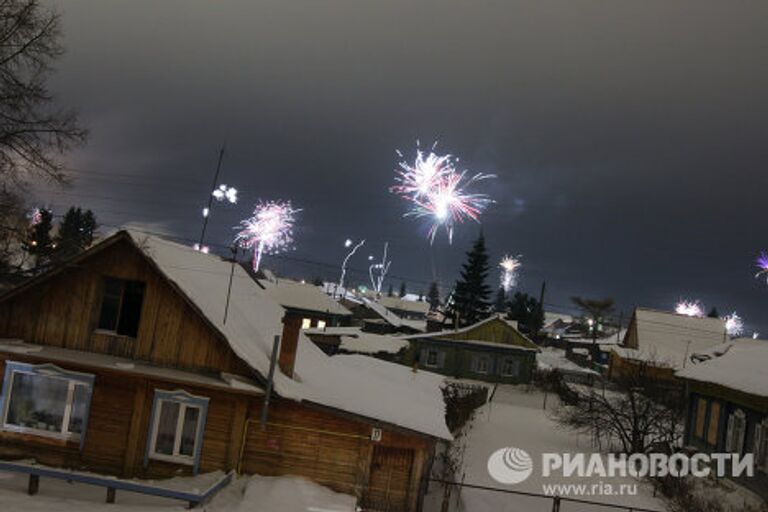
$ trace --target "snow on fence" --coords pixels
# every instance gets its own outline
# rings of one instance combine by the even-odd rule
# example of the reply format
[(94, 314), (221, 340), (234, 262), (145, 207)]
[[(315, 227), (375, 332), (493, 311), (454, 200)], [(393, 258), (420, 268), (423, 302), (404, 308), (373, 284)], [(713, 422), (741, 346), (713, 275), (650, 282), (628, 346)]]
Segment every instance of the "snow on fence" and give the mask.
[(28, 494), (33, 495), (38, 493), (41, 477), (51, 478), (103, 487), (107, 490), (106, 503), (114, 503), (117, 490), (125, 491), (178, 500), (187, 502), (191, 508), (205, 503), (224, 487), (229, 484), (232, 479), (234, 472), (223, 475), (209, 483), (207, 488), (201, 492), (197, 489), (183, 489), (176, 486), (164, 486), (136, 480), (126, 480), (113, 477), (97, 475), (92, 473), (81, 472), (63, 469), (58, 469), (27, 462), (14, 462), (0, 461), (0, 471), (16, 472), (29, 475)]
[[(644, 508), (589, 500), (578, 498), (573, 498), (562, 496), (555, 496), (544, 494), (485, 486), (437, 479), (430, 479), (431, 482), (442, 484), (445, 488), (456, 487), (461, 491), (462, 488), (470, 489), (488, 492), (503, 493), (539, 500), (545, 500), (551, 502), (551, 512), (568, 512), (571, 510), (565, 507), (568, 504), (589, 506), (591, 510), (598, 510), (606, 512), (664, 512), (654, 509)], [(448, 506), (444, 502), (442, 510), (448, 510)], [(450, 492), (445, 494), (450, 497)]]

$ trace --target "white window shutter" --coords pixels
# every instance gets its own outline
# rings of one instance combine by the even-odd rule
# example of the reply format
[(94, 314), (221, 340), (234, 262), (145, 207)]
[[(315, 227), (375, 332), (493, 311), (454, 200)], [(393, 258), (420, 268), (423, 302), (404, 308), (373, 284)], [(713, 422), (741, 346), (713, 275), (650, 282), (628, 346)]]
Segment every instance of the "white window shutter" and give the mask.
[(728, 418), (726, 436), (726, 444), (725, 449), (728, 453), (733, 451), (733, 439), (734, 419), (734, 415), (735, 414), (731, 413)]

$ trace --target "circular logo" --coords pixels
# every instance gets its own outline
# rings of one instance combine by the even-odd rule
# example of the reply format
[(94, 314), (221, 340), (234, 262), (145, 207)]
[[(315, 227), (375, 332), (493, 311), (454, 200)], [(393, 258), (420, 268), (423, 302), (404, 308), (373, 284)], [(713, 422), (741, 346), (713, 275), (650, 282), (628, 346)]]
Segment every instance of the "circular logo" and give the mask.
[(499, 483), (506, 484), (517, 484), (523, 482), (530, 476), (533, 471), (533, 463), (532, 459), (528, 453), (521, 449), (513, 447), (507, 447), (495, 451), (489, 458), (487, 466), (490, 476)]

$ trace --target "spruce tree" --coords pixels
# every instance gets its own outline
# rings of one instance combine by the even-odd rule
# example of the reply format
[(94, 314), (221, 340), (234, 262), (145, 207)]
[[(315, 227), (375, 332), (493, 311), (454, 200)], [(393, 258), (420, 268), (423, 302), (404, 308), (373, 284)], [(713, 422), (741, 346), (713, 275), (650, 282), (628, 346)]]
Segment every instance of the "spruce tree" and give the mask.
[(430, 310), (437, 310), (440, 305), (440, 297), (439, 290), (437, 282), (433, 281), (430, 285), (427, 296), (427, 301), (430, 305)]
[(23, 249), (30, 254), (36, 256), (36, 268), (45, 265), (48, 261), (53, 251), (54, 243), (51, 235), (53, 215), (51, 210), (45, 209), (40, 209), (37, 213), (32, 225), (29, 229), (26, 239), (23, 245)]
[(503, 287), (499, 287), (496, 296), (494, 306), (494, 310), (498, 313), (502, 313), (506, 311), (508, 306), (507, 300), (507, 296), (506, 292)]
[(407, 290), (406, 283), (403, 281), (400, 286), (399, 293), (399, 297), (402, 298), (407, 294)]
[(84, 212), (79, 208), (71, 207), (66, 213), (59, 227), (59, 231), (56, 241), (56, 249), (54, 255), (56, 259), (60, 261), (68, 259), (76, 255), (91, 245), (93, 241), (94, 233), (96, 226), (96, 222), (92, 211), (88, 210)]
[(391, 284), (388, 287), (388, 289), (387, 296), (392, 297), (394, 295), (393, 290), (393, 288)]
[(720, 315), (716, 307), (712, 307), (707, 316), (710, 318), (720, 318)]
[(489, 272), (489, 259), (485, 245), (484, 237), (482, 232), (467, 255), (467, 261), (463, 264), (459, 279), (456, 284), (453, 297), (453, 304), (451, 310), (451, 317), (459, 316), (459, 323), (463, 326), (470, 325), (489, 316), (491, 289), (486, 282)]

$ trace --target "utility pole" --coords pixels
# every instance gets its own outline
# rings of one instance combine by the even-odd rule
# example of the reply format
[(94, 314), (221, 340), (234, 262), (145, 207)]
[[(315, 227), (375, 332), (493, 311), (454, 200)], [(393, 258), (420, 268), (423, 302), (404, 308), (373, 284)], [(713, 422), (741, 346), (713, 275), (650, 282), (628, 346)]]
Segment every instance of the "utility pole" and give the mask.
[(225, 151), (225, 145), (222, 146), (219, 153), (218, 161), (214, 175), (212, 186), (209, 189), (207, 206), (203, 214), (203, 222), (202, 229), (199, 241), (199, 247), (202, 249), (207, 226), (214, 197), (213, 196), (212, 191), (216, 189), (223, 159)]

